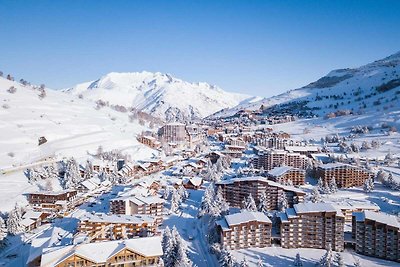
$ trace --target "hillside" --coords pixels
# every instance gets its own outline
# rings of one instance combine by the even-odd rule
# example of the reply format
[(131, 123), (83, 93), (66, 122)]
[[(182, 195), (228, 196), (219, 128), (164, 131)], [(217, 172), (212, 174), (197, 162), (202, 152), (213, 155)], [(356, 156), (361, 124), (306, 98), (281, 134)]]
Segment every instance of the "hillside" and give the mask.
[[(145, 129), (145, 126), (140, 126), (137, 121), (129, 122), (128, 115), (108, 108), (96, 110), (94, 103), (77, 97), (52, 90), (46, 89), (46, 97), (40, 99), (38, 90), (0, 77), (0, 169), (1, 173), (6, 172), (6, 174), (0, 174), (0, 194), (1, 210), (7, 209), (13, 206), (15, 202), (23, 199), (22, 194), (32, 190), (37, 190), (36, 185), (30, 185), (23, 172), (26, 167), (50, 158), (50, 160), (73, 156), (80, 160), (84, 160), (101, 145), (106, 150), (119, 149), (137, 159), (150, 156), (153, 151), (143, 146), (136, 141), (135, 135)], [(37, 141), (42, 135), (49, 141), (39, 146)], [(17, 88), (14, 93), (7, 92), (11, 86)]]
[(366, 65), (353, 69), (341, 69), (332, 71), (318, 80), (298, 89), (292, 90), (282, 94), (256, 102), (250, 104), (240, 105), (232, 109), (224, 110), (213, 115), (213, 117), (225, 117), (234, 115), (236, 112), (242, 109), (254, 110), (259, 109), (263, 104), (266, 114), (270, 114), (286, 112), (303, 117), (307, 117), (318, 116), (323, 117), (327, 115), (331, 117), (343, 114), (359, 114), (374, 113), (378, 112), (382, 113), (391, 112), (398, 110), (400, 106), (400, 52), (393, 55)]
[(71, 94), (80, 95), (84, 98), (94, 101), (101, 100), (114, 105), (121, 105), (127, 108), (135, 108), (167, 121), (181, 121), (199, 119), (207, 116), (223, 108), (231, 108), (241, 103), (254, 99), (247, 95), (226, 92), (220, 88), (206, 83), (191, 83), (175, 78), (168, 74), (144, 72), (135, 72), (131, 73), (110, 73), (95, 81), (79, 84), (64, 91)]

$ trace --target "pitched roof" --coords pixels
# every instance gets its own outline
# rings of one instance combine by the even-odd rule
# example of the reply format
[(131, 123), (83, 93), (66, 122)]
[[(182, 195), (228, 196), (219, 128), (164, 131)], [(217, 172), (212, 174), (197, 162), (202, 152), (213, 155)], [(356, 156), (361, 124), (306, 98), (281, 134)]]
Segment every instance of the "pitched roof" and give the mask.
[(104, 263), (111, 257), (125, 248), (147, 257), (153, 257), (160, 256), (163, 254), (161, 246), (161, 236), (154, 236), (152, 237), (147, 237), (132, 239), (128, 239), (121, 241), (120, 240), (91, 243), (65, 246), (61, 247), (46, 249), (44, 251), (41, 262), (41, 266), (55, 266), (73, 255), (77, 255), (96, 263)]

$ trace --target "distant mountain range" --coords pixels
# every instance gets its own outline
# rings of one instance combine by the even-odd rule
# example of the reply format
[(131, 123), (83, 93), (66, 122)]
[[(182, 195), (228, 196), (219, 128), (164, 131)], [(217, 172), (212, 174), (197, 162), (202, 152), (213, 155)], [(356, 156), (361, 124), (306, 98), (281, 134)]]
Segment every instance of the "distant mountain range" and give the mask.
[(269, 111), (294, 113), (294, 115), (319, 116), (330, 116), (334, 113), (339, 114), (345, 113), (360, 114), (375, 112), (387, 112), (400, 110), (400, 52), (361, 67), (352, 69), (343, 69), (333, 70), (325, 76), (301, 88), (288, 91), (282, 94), (250, 103), (241, 104), (231, 109), (224, 109), (212, 115), (213, 118), (231, 116), (240, 110), (254, 110), (259, 109), (262, 105), (267, 114)]
[(121, 105), (128, 108), (134, 108), (152, 115), (167, 121), (185, 121), (203, 118), (224, 108), (231, 108), (240, 104), (247, 104), (261, 99), (247, 95), (227, 92), (216, 86), (205, 83), (191, 83), (175, 78), (168, 74), (145, 72), (134, 72), (132, 73), (110, 73), (97, 80), (80, 84), (66, 90), (65, 91), (94, 101), (101, 100), (114, 105)]

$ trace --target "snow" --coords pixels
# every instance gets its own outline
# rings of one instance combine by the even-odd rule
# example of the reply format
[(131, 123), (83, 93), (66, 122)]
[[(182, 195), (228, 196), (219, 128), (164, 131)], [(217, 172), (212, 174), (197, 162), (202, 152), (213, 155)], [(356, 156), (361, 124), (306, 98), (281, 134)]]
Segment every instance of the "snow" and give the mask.
[(161, 239), (158, 235), (153, 237), (145, 237), (138, 239), (128, 239), (121, 241), (108, 241), (85, 244), (72, 245), (56, 248), (45, 249), (42, 257), (41, 266), (52, 266), (74, 254), (81, 256), (96, 263), (104, 262), (111, 257), (125, 248), (136, 252), (139, 254), (149, 257), (162, 255)]
[(191, 83), (175, 78), (168, 74), (146, 72), (121, 73), (110, 73), (91, 83), (80, 84), (65, 91), (77, 95), (81, 94), (86, 98), (95, 101), (100, 99), (115, 105), (121, 105), (127, 107), (133, 107), (163, 119), (168, 119), (168, 114), (179, 117), (182, 116), (189, 119), (205, 117), (223, 108), (231, 108), (246, 100), (249, 100), (250, 96), (234, 93), (229, 93), (216, 86), (210, 85), (206, 83)]
[(336, 212), (338, 216), (342, 215), (341, 211), (339, 210), (331, 204), (327, 203), (301, 203), (297, 204), (294, 204), (293, 207), (297, 214), (301, 213), (305, 213), (324, 212)]
[(272, 169), (269, 171), (268, 172), (269, 175), (276, 177), (282, 176), (283, 175), (289, 171), (295, 168), (287, 166), (283, 166), (281, 167), (276, 167)]
[(254, 221), (269, 223), (273, 223), (271, 221), (264, 213), (260, 212), (242, 211), (243, 212), (227, 215), (226, 215), (224, 219), (225, 219), (229, 227), (230, 226), (231, 226), (249, 222)]
[[(119, 149), (124, 153), (129, 154), (133, 160), (152, 156), (153, 150), (136, 141), (136, 135), (147, 128), (136, 121), (130, 124), (128, 114), (117, 112), (106, 107), (100, 110), (95, 110), (93, 102), (46, 88), (47, 96), (40, 101), (37, 90), (0, 77), (0, 101), (9, 105), (8, 109), (0, 108), (0, 211), (9, 211), (17, 202), (26, 203), (25, 197), (21, 194), (39, 190), (37, 185), (28, 183), (28, 179), (23, 172), (26, 168), (37, 167), (55, 162), (65, 157), (73, 156), (79, 161), (85, 161), (100, 145), (106, 150)], [(48, 142), (38, 147), (38, 140), (39, 136), (45, 136)], [(7, 89), (12, 86), (16, 87), (17, 91), (13, 94), (8, 93)], [(53, 181), (53, 189), (61, 189), (58, 181)]]
[(374, 221), (387, 225), (400, 229), (400, 224), (399, 219), (397, 216), (386, 214), (387, 213), (368, 211), (369, 210), (359, 213), (359, 216), (356, 217), (358, 222), (359, 221), (364, 221), (365, 219)]
[(112, 214), (96, 213), (94, 214), (88, 213), (80, 217), (81, 222), (82, 221), (86, 221), (98, 223), (104, 222), (109, 223), (114, 223), (116, 224), (121, 223), (142, 224), (154, 224), (155, 220), (155, 218), (151, 216), (145, 215), (140, 215), (136, 214), (130, 215), (117, 214), (119, 215)]

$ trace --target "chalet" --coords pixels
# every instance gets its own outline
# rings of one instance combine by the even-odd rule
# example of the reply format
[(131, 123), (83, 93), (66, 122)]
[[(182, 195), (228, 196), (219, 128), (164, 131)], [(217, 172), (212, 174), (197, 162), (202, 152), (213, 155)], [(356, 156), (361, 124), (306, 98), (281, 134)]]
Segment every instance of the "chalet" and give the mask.
[(157, 229), (155, 218), (147, 215), (123, 215), (119, 214), (117, 215), (113, 214), (109, 215), (100, 213), (94, 214), (89, 213), (80, 217), (80, 220), (78, 228), (78, 232), (86, 235), (93, 241), (120, 239), (134, 238), (133, 237), (153, 235)]
[(191, 189), (195, 190), (199, 189), (202, 185), (203, 183), (203, 179), (200, 177), (194, 176), (196, 177), (192, 177), (184, 178), (183, 181), (183, 186), (187, 189)]
[(138, 239), (129, 239), (123, 240), (107, 241), (92, 243), (62, 246), (55, 248), (44, 249), (41, 258), (41, 267), (50, 266), (58, 267), (71, 266), (156, 266), (163, 254), (160, 236), (156, 236), (152, 237), (146, 237)]

